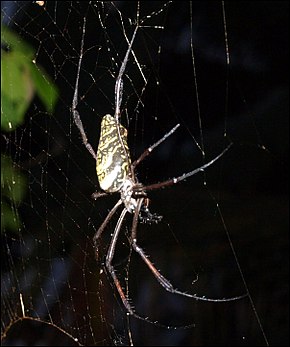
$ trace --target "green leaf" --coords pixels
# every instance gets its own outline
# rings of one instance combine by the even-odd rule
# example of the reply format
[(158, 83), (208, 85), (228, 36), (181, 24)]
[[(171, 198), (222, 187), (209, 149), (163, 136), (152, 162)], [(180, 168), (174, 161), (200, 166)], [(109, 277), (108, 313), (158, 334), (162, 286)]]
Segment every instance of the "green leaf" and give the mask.
[(25, 114), (36, 94), (43, 104), (48, 113), (52, 113), (56, 104), (58, 96), (58, 92), (57, 88), (45, 71), (35, 64), (34, 60), (35, 52), (33, 48), (24, 42), (20, 37), (3, 26), (2, 28), (1, 43), (6, 50), (1, 49), (1, 100), (2, 104), (1, 113), (1, 128), (6, 131), (13, 131), (24, 122)]
[(21, 52), (17, 52), (2, 53), (1, 64), (1, 100), (2, 104), (1, 113), (1, 126), (3, 130), (10, 131), (14, 130), (24, 122), (25, 114), (32, 100), (34, 93), (34, 86), (26, 63), (26, 59)]
[(56, 87), (47, 74), (39, 67), (31, 63), (30, 68), (31, 76), (33, 80), (34, 85), (37, 95), (45, 106), (47, 111), (47, 112), (52, 113), (56, 104), (58, 96), (58, 92)]
[(27, 60), (32, 60), (35, 54), (35, 50), (28, 44), (19, 36), (11, 31), (10, 29), (3, 25), (1, 25), (1, 43), (4, 47), (5, 45), (9, 51), (17, 51), (23, 53)]

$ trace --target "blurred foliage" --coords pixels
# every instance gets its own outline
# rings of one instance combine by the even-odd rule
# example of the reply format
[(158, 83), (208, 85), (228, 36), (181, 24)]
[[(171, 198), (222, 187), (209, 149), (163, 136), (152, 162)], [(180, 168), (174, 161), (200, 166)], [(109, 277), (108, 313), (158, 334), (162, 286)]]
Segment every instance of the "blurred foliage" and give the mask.
[[(1, 130), (7, 132), (11, 132), (24, 123), (26, 113), (31, 103), (35, 96), (39, 98), (48, 113), (52, 113), (55, 107), (58, 96), (57, 88), (48, 75), (38, 66), (34, 63), (35, 50), (28, 44), (24, 42), (21, 38), (6, 27), (2, 25), (1, 30)], [(27, 185), (25, 175), (15, 168), (12, 160), (7, 156), (1, 155), (1, 230), (8, 229), (12, 231), (16, 231), (20, 228), (21, 224), (17, 208), (24, 197)]]
[(1, 31), (1, 102), (2, 106), (1, 111), (1, 128), (5, 131), (12, 131), (24, 123), (25, 114), (36, 94), (45, 107), (48, 113), (52, 113), (54, 109), (57, 100), (58, 92), (56, 87), (47, 74), (38, 66), (34, 63), (35, 50), (21, 39), (18, 35), (14, 33), (6, 27), (2, 26)]
[(17, 210), (18, 205), (20, 204), (25, 194), (27, 184), (25, 175), (18, 170), (13, 167), (13, 163), (11, 159), (7, 156), (1, 155), (1, 231), (7, 229), (14, 231), (20, 229), (20, 221), (19, 216)]

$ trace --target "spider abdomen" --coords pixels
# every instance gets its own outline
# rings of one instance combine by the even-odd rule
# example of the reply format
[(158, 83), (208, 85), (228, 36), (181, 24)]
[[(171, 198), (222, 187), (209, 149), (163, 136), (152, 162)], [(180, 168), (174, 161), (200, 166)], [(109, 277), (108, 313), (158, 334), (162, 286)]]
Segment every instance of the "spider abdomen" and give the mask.
[(127, 177), (130, 177), (130, 169), (131, 163), (127, 141), (127, 129), (117, 122), (115, 118), (108, 114), (103, 117), (101, 124), (101, 131), (97, 153), (97, 161), (96, 168), (98, 179), (101, 189), (107, 192), (115, 192), (120, 191)]

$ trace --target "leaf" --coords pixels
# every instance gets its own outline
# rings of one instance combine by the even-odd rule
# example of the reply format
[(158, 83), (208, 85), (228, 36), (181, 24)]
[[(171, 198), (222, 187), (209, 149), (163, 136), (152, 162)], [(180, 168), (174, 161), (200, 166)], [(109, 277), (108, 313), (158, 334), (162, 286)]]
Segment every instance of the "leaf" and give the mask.
[(20, 219), (17, 212), (18, 205), (20, 204), (23, 199), (26, 192), (27, 187), (27, 183), (26, 178), (21, 172), (13, 167), (12, 160), (8, 157), (1, 155), (1, 219), (1, 231), (4, 228), (8, 228), (14, 231), (18, 230), (20, 226)]
[(54, 83), (53, 83), (48, 75), (39, 67), (31, 63), (30, 68), (31, 76), (33, 80), (34, 85), (37, 95), (45, 106), (47, 111), (47, 112), (52, 113), (56, 104), (58, 96), (58, 92), (56, 87)]
[(25, 114), (32, 100), (34, 93), (34, 86), (29, 71), (25, 62), (26, 59), (21, 52), (17, 52), (2, 53), (1, 64), (1, 100), (2, 104), (1, 113), (1, 126), (3, 130), (10, 131), (14, 130), (24, 122)]
[(35, 64), (33, 60), (35, 53), (34, 49), (23, 41), (19, 36), (12, 32), (7, 28), (2, 26), (1, 44), (6, 49), (1, 49), (1, 100), (2, 104), (1, 113), (1, 128), (6, 131), (13, 131), (24, 122), (25, 114), (36, 94), (43, 104), (48, 113), (52, 113), (56, 104), (58, 96), (58, 91), (56, 86), (44, 70)]
[(35, 54), (35, 50), (28, 44), (19, 36), (11, 31), (10, 29), (3, 25), (1, 25), (1, 42), (2, 46), (6, 46), (6, 48), (10, 51), (21, 52), (25, 56), (28, 61), (32, 60)]

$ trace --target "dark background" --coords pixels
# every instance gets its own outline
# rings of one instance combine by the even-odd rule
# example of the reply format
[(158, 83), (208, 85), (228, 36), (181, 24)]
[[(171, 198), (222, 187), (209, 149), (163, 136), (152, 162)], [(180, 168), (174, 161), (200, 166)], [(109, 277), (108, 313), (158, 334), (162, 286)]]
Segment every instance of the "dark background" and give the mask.
[[(288, 1), (242, 1), (225, 4), (231, 64), (227, 71), (221, 2), (192, 2), (192, 15), (188, 2), (178, 1), (169, 5), (161, 15), (148, 20), (147, 25), (164, 25), (164, 30), (139, 28), (133, 49), (149, 80), (145, 90), (141, 95), (144, 84), (131, 56), (126, 71), (132, 82), (124, 79), (123, 122), (129, 131), (129, 145), (134, 158), (176, 124), (181, 123), (180, 129), (148, 158), (138, 169), (138, 179), (144, 183), (155, 183), (181, 174), (202, 165), (202, 157), (192, 138), (200, 139), (190, 42), (192, 36), (195, 58), (200, 108), (207, 161), (216, 156), (230, 140), (234, 145), (221, 161), (206, 172), (168, 189), (150, 193), (151, 210), (164, 216), (162, 224), (151, 226), (139, 225), (140, 242), (153, 262), (179, 289), (211, 297), (232, 297), (249, 291), (255, 307), (248, 299), (221, 304), (194, 302), (165, 293), (139, 258), (132, 254), (129, 271), (130, 297), (139, 314), (169, 325), (185, 326), (194, 323), (194, 328), (169, 330), (127, 318), (108, 276), (104, 273), (98, 279), (101, 264), (95, 263), (91, 239), (96, 229), (118, 197), (114, 196), (94, 202), (89, 198), (97, 186), (94, 161), (82, 146), (78, 132), (71, 120), (70, 107), (74, 89), (83, 18), (87, 15), (84, 59), (80, 79), (80, 112), (90, 142), (96, 149), (102, 115), (114, 110), (114, 77), (118, 71), (112, 56), (119, 67), (127, 48), (117, 11), (95, 3), (48, 2), (44, 10), (31, 2), (2, 2), (4, 21), (37, 49), (37, 61), (52, 76), (60, 91), (59, 103), (53, 117), (43, 116), (40, 103), (35, 99), (27, 115), (27, 123), (10, 136), (10, 146), (5, 148), (21, 166), (44, 151), (44, 158), (22, 170), (29, 176), (29, 193), (20, 210), (23, 221), (23, 231), (19, 236), (8, 232), (2, 235), (3, 253), (3, 276), (8, 273), (16, 278), (15, 290), (1, 312), (4, 328), (21, 316), (19, 292), (25, 295), (29, 316), (52, 322), (53, 326), (31, 320), (21, 320), (12, 326), (2, 344), (7, 345), (75, 345), (72, 340), (53, 325), (60, 327), (86, 345), (128, 344), (128, 331), (137, 345), (266, 345), (262, 330), (257, 319), (258, 315), (270, 345), (289, 345), (288, 278), (288, 61)], [(121, 279), (126, 275), (124, 268), (129, 253), (128, 240), (122, 235), (115, 259)], [(133, 29), (129, 27), (127, 17), (136, 18), (136, 2), (115, 2), (116, 7), (121, 11), (129, 40)], [(163, 2), (141, 2), (141, 16), (161, 8)], [(228, 229), (248, 289), (245, 288), (226, 233)], [(98, 13), (110, 13), (106, 22), (107, 38), (98, 21)], [(109, 240), (107, 232), (100, 252), (103, 258)], [(30, 284), (29, 275), (33, 269), (38, 273)], [(220, 203), (222, 219), (217, 211), (215, 198)], [(140, 94), (144, 107), (139, 106), (136, 91)], [(226, 120), (227, 140), (222, 136)], [(111, 47), (111, 54), (99, 47)], [(12, 253), (7, 264), (7, 248)], [(161, 54), (157, 54), (159, 43), (162, 49)], [(226, 87), (227, 83), (229, 92), (226, 102)], [(109, 225), (112, 232), (115, 220)], [(13, 306), (13, 314), (6, 311)], [(156, 79), (162, 84), (156, 88)], [(199, 279), (191, 286), (197, 274)]]

